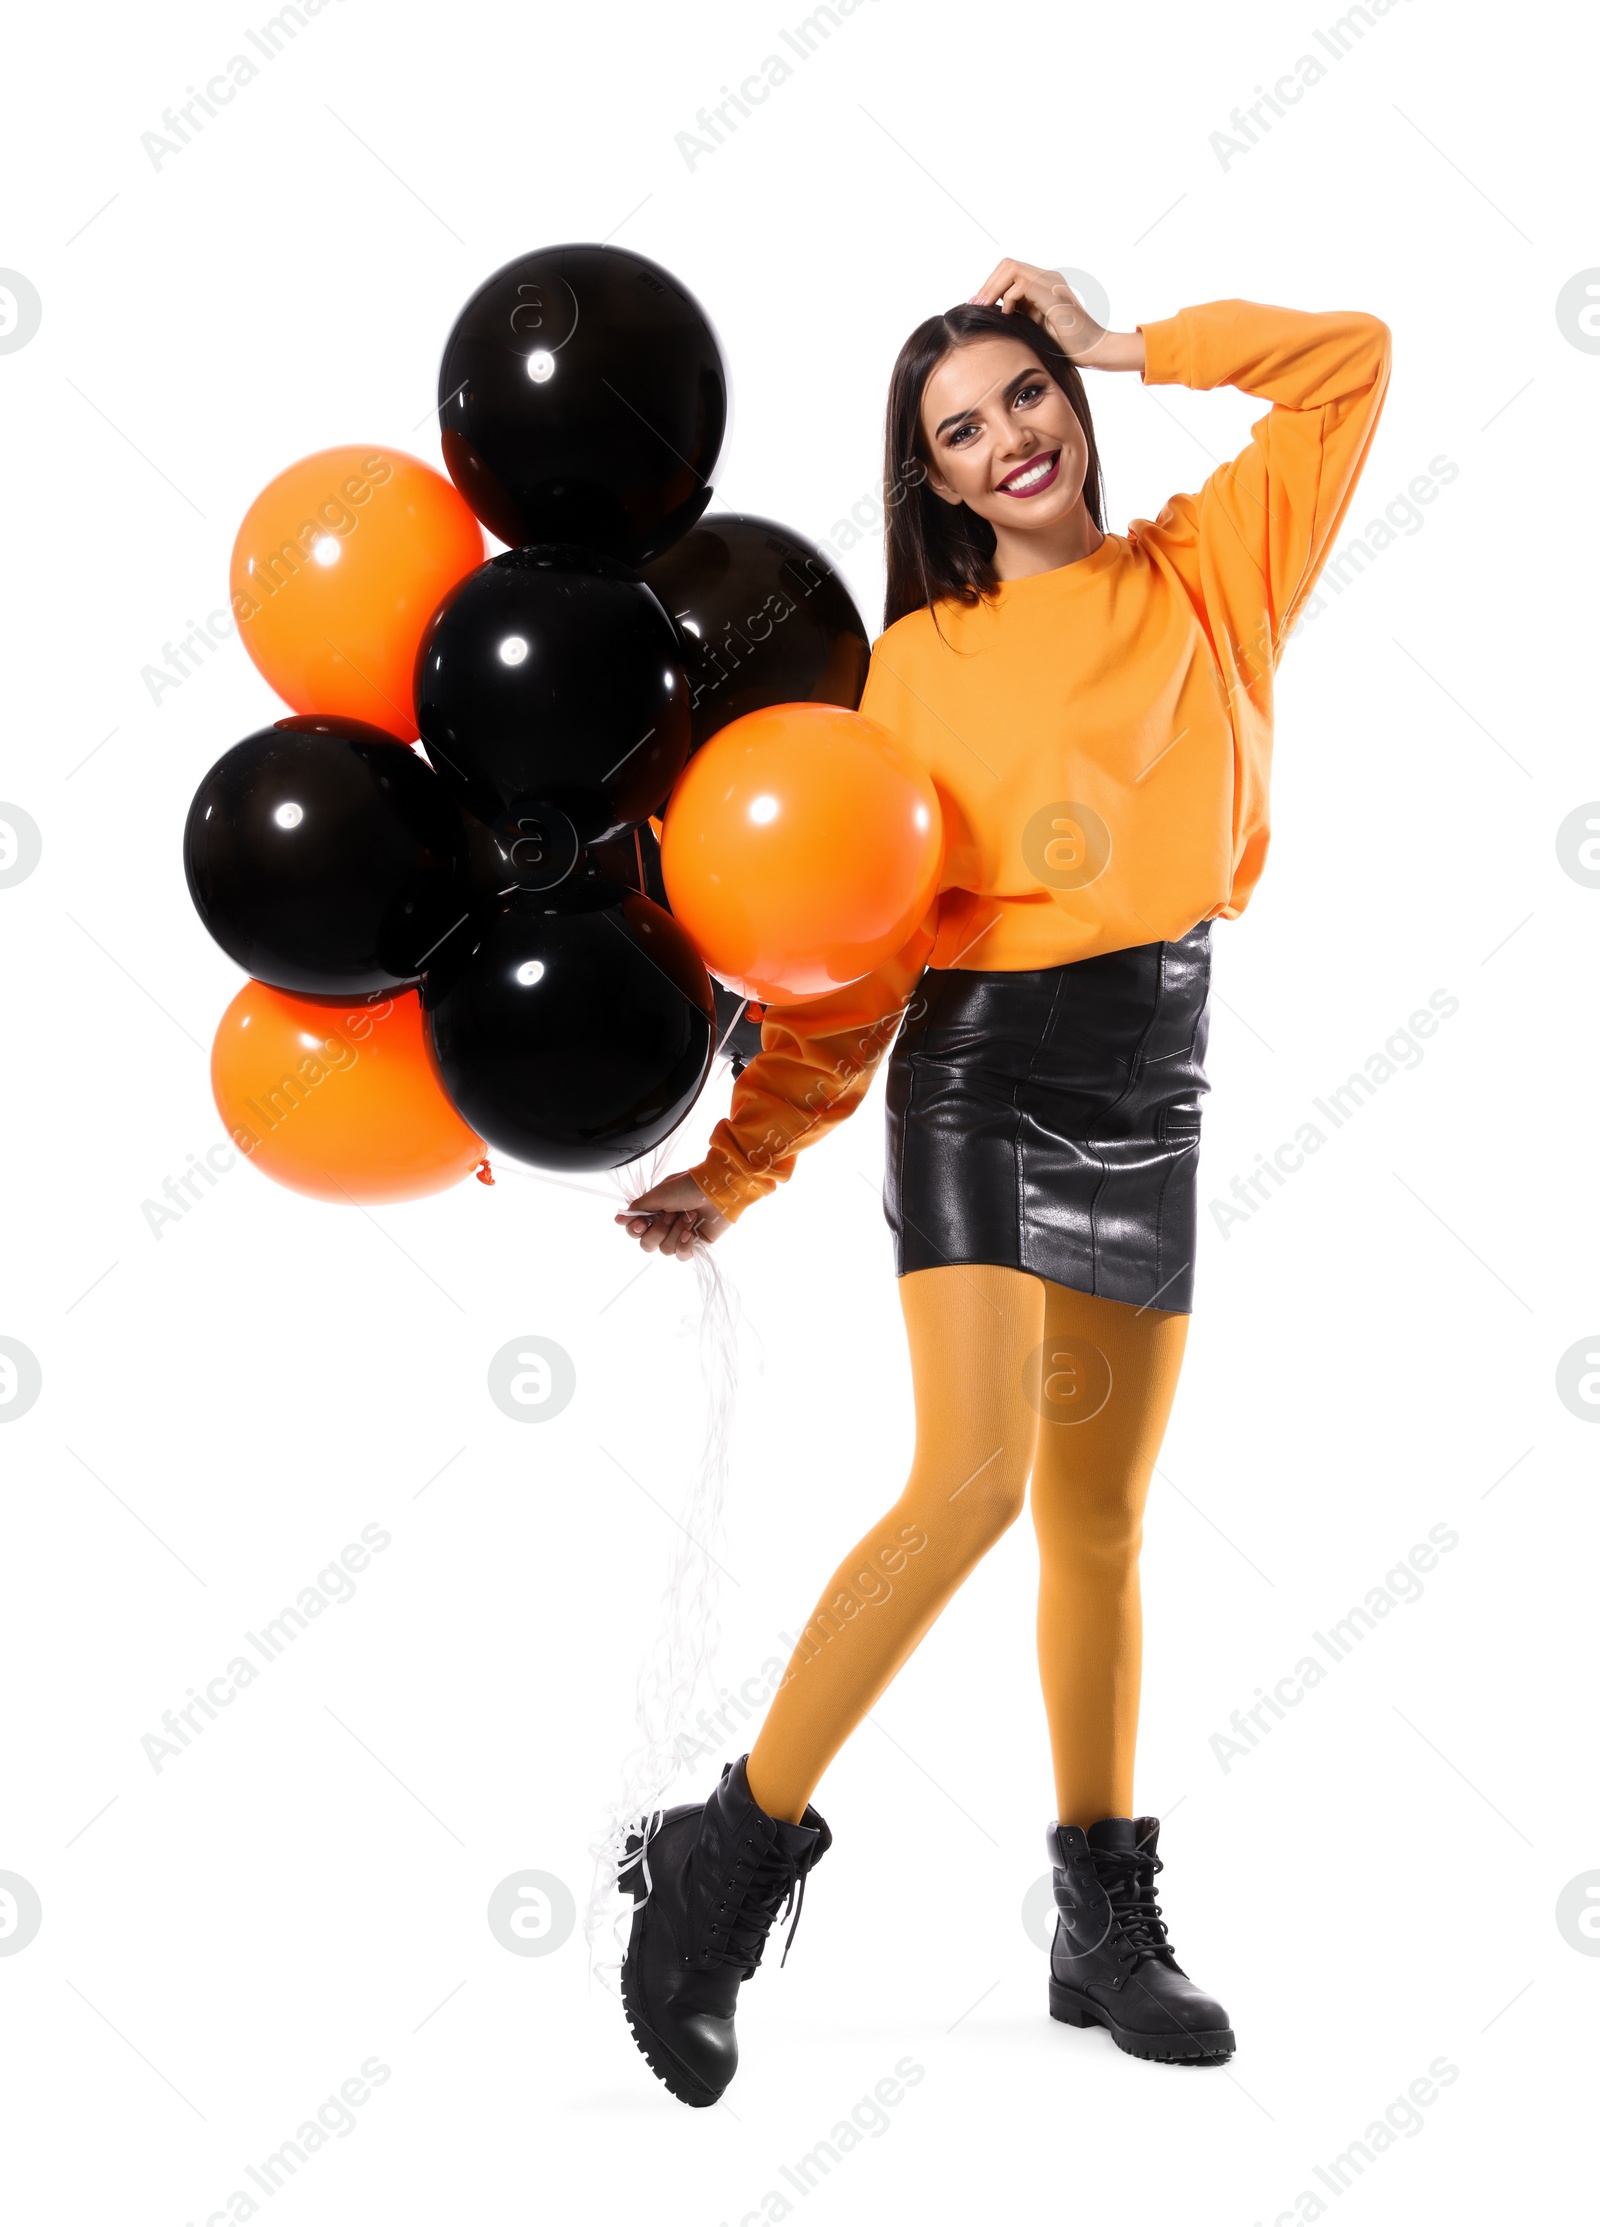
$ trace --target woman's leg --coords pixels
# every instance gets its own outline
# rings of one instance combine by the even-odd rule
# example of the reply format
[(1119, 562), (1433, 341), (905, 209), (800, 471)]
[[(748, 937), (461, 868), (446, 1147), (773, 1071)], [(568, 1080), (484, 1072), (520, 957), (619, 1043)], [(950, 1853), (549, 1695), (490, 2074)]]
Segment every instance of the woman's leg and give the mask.
[(1134, 1756), (1140, 1693), (1142, 1628), (1138, 1564), (1145, 1500), (1181, 1368), (1189, 1316), (1093, 1298), (1052, 1284), (1045, 1286), (1044, 1358), (1039, 1403), (1042, 1417), (1031, 1497), (1041, 1565), (1038, 1617), (1038, 1658), (1052, 1746), (1058, 1823), (1086, 1827), (1103, 1819), (1132, 1817)]
[(923, 1637), (953, 1592), (1022, 1509), (1038, 1431), (1038, 1412), (1029, 1391), (1029, 1366), (1043, 1335), (1046, 1286), (1028, 1274), (992, 1266), (948, 1266), (908, 1274), (898, 1284), (910, 1348), (916, 1413), (916, 1449), (906, 1491), (836, 1570), (807, 1624), (749, 1757), (748, 1778), (755, 1800), (774, 1818), (797, 1823), (827, 1765)]

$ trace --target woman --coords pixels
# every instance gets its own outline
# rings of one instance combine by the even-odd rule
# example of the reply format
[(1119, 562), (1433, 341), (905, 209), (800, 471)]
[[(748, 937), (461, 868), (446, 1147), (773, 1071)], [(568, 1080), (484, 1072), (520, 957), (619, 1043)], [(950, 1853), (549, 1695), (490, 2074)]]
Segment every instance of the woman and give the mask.
[[(828, 1763), (1031, 1492), (1041, 1563), (1037, 1644), (1055, 1768), (1056, 1819), (1047, 1832), (1058, 1917), (1048, 1977), (1051, 2014), (1152, 2060), (1222, 2062), (1236, 2046), (1226, 2013), (1178, 1967), (1154, 1893), (1158, 1820), (1134, 1815), (1132, 1779), (1140, 1679), (1139, 1553), (1143, 1506), (1181, 1367), (1191, 1296), (1211, 922), (1243, 911), (1267, 853), (1273, 667), (1351, 500), (1387, 387), (1390, 335), (1375, 317), (1215, 302), (1121, 334), (1099, 326), (1056, 273), (1005, 260), (970, 303), (920, 325), (900, 352), (887, 421), (887, 605), (861, 708), (918, 753), (939, 788), (947, 840), (940, 889), (924, 927), (890, 965), (825, 999), (771, 1011), (702, 1165), (647, 1190), (618, 1221), (647, 1249), (686, 1257), (789, 1175), (796, 1152), (850, 1114), (889, 1041), (887, 1191), (916, 1398), (916, 1450), (906, 1491), (843, 1561), (816, 1606), (749, 1756), (728, 1765), (710, 1800), (666, 1812), (627, 1877), (636, 1905), (622, 1979), (634, 2038), (660, 2078), (688, 2104), (714, 2103), (734, 2073), (736, 1992), (831, 1838), (809, 1798)], [(1123, 536), (1108, 534), (1082, 366), (1202, 389), (1228, 384), (1272, 403), (1240, 456)]]

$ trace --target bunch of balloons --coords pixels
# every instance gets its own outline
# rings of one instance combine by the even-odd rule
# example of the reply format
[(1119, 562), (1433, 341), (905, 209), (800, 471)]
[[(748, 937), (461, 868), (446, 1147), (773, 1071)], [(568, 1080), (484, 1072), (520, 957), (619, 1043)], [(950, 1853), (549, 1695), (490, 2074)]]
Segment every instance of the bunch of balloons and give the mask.
[[(294, 714), (236, 743), (201, 781), (185, 826), (185, 874), (204, 926), (250, 977), (222, 1018), (211, 1062), (216, 1103), (235, 1142), (269, 1176), (322, 1199), (414, 1198), (488, 1169), (486, 1148), (550, 1169), (614, 1168), (646, 1154), (684, 1119), (721, 1046), (737, 1067), (757, 1045), (760, 1005), (815, 995), (871, 971), (916, 927), (936, 886), (942, 837), (929, 777), (883, 730), (856, 714), (870, 654), (850, 593), (813, 544), (761, 517), (707, 514), (727, 417), (727, 378), (715, 331), (687, 288), (642, 255), (586, 244), (525, 254), (494, 274), (463, 308), (444, 349), (437, 395), (445, 476), (387, 445), (330, 448), (289, 467), (257, 496), (238, 531), (231, 571), (232, 606), (248, 653)], [(509, 546), (487, 561), (483, 528)]]

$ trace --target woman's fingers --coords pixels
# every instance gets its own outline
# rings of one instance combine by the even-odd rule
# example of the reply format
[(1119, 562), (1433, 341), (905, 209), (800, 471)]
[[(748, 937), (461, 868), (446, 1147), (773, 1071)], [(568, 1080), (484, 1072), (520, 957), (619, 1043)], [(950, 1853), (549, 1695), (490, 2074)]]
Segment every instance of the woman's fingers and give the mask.
[(681, 1257), (691, 1252), (695, 1233), (695, 1225), (692, 1217), (680, 1213), (663, 1217), (660, 1225), (649, 1233), (643, 1241), (646, 1250), (657, 1250), (669, 1257)]
[(968, 300), (973, 304), (993, 305), (1012, 282), (1019, 266), (1011, 259), (1005, 259), (995, 267), (983, 284)]
[(681, 1259), (692, 1258), (697, 1241), (714, 1242), (728, 1225), (694, 1179), (689, 1175), (674, 1175), (647, 1190), (614, 1216), (615, 1222), (648, 1253), (658, 1252)]
[(1057, 270), (1046, 270), (1008, 258), (999, 263), (969, 301), (999, 307), (1008, 312), (1025, 306), (1035, 318), (1053, 317), (1064, 322), (1068, 329), (1099, 330), (1068, 283)]
[(699, 1228), (699, 1217), (689, 1212), (657, 1212), (649, 1215), (618, 1215), (615, 1219), (629, 1237), (637, 1240), (647, 1253), (661, 1252), (670, 1256), (685, 1257), (691, 1253)]

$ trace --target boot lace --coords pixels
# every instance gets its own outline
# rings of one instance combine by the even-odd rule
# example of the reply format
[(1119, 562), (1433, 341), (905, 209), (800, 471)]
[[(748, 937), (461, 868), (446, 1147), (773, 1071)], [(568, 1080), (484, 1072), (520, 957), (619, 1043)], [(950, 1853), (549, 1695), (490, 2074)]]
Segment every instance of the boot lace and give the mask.
[(1146, 1961), (1172, 1962), (1174, 1953), (1167, 1938), (1167, 1928), (1154, 1895), (1154, 1875), (1164, 1867), (1161, 1859), (1140, 1850), (1097, 1850), (1092, 1853), (1095, 1872), (1109, 1899), (1123, 1944), (1118, 1960), (1135, 1971)]
[[(743, 1853), (731, 1870), (726, 1884), (730, 1896), (738, 1891), (740, 1873), (747, 1871), (742, 1895), (735, 1904), (726, 1897), (718, 1902), (718, 1916), (708, 1929), (709, 1938), (704, 1953), (711, 1961), (753, 1971), (759, 1967), (771, 1924), (794, 1912), (780, 1963), (782, 1969), (800, 1920), (808, 1868), (775, 1841), (753, 1860)], [(745, 1850), (757, 1844), (747, 1836)]]

